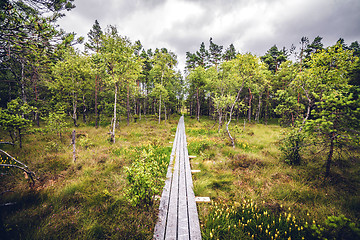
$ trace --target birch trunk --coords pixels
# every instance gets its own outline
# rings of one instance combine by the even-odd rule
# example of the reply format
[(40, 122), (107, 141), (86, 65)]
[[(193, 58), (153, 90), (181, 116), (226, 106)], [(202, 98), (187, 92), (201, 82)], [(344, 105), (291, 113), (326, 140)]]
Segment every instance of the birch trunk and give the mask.
[(197, 86), (197, 95), (196, 93), (197, 99), (197, 121), (199, 122), (200, 109), (199, 94), (199, 89)]
[(232, 137), (230, 132), (229, 129), (229, 125), (232, 119), (232, 113), (236, 103), (237, 103), (238, 100), (240, 96), (240, 94), (243, 88), (244, 83), (243, 81), (241, 88), (239, 90), (235, 100), (232, 105), (230, 110), (229, 119), (229, 120), (226, 125), (226, 129), (229, 137), (231, 141), (233, 148), (235, 148), (235, 141), (233, 137)]
[(259, 95), (259, 101), (257, 110), (255, 120), (258, 124), (259, 123), (260, 113), (261, 112), (262, 98), (263, 93), (262, 91)]
[(111, 135), (111, 140), (115, 145), (115, 137), (116, 121), (116, 112), (117, 98), (118, 86), (116, 82), (115, 86), (115, 90), (114, 105), (114, 112), (113, 123)]
[(95, 128), (98, 128), (99, 121), (98, 116), (98, 77), (96, 74), (95, 79)]
[(72, 133), (72, 138), (73, 152), (73, 161), (75, 164), (76, 160), (76, 145), (75, 141), (76, 137), (76, 133), (75, 128)]
[(251, 108), (252, 96), (253, 98), (250, 87), (249, 90), (249, 103), (248, 116), (248, 120), (250, 124), (251, 122), (251, 112), (252, 110)]
[(127, 124), (129, 127), (130, 115), (130, 106), (129, 102), (130, 98), (130, 90), (129, 83), (127, 83)]

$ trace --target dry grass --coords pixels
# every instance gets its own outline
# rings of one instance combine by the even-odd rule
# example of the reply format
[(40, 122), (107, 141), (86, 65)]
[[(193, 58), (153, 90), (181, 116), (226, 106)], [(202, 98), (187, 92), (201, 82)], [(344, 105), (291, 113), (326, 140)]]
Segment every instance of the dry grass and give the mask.
[[(231, 148), (229, 140), (223, 129), (219, 135), (216, 130), (207, 131), (212, 124), (207, 118), (202, 118), (200, 124), (194, 119), (186, 118), (186, 124), (190, 154), (199, 156), (192, 161), (192, 168), (200, 168), (203, 172), (194, 175), (194, 186), (195, 194), (201, 196), (208, 196), (215, 201), (222, 201), (228, 203), (241, 202), (245, 199), (251, 199), (261, 206), (278, 206), (291, 207), (293, 213), (300, 216), (310, 211), (314, 219), (322, 223), (327, 216), (344, 214), (355, 222), (359, 221), (359, 210), (360, 196), (355, 189), (359, 189), (360, 181), (358, 173), (360, 168), (358, 162), (345, 160), (348, 164), (344, 164), (340, 167), (334, 165), (331, 179), (323, 179), (323, 159), (321, 155), (308, 155), (301, 166), (290, 166), (283, 162), (280, 157), (281, 153), (278, 147), (284, 129), (277, 125), (249, 124), (243, 132), (243, 124), (231, 125), (230, 130), (236, 139), (236, 149)], [(206, 218), (208, 205), (204, 204), (198, 206), (202, 220)], [(204, 133), (202, 136), (196, 133)]]
[(10, 189), (16, 192), (2, 196), (2, 202), (9, 201), (18, 203), (12, 207), (9, 207), (1, 211), (0, 234), (8, 239), (148, 239), (152, 238), (153, 230), (157, 216), (157, 206), (144, 208), (140, 207), (132, 207), (124, 195), (124, 190), (126, 183), (124, 167), (129, 166), (138, 154), (137, 148), (151, 144), (160, 147), (170, 146), (169, 142), (172, 138), (170, 130), (177, 125), (177, 119), (160, 125), (155, 121), (144, 119), (127, 127), (126, 122), (121, 122), (117, 128), (115, 145), (108, 141), (108, 126), (96, 129), (90, 126), (83, 125), (76, 129), (77, 135), (77, 159), (75, 164), (72, 160), (72, 150), (70, 134), (73, 129), (70, 129), (60, 137), (51, 133), (37, 133), (26, 136), (23, 149), (6, 147), (6, 150), (18, 159), (23, 161), (37, 174), (38, 180), (33, 188), (29, 189), (27, 181), (21, 177), (20, 173), (13, 171), (11, 176), (1, 177), (1, 190)]

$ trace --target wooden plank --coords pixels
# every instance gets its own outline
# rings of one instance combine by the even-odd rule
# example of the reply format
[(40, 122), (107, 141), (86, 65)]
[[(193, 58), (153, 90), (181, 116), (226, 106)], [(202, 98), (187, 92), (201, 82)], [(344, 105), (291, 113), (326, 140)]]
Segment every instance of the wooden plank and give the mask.
[(185, 130), (184, 117), (182, 116), (179, 121), (173, 144), (173, 147), (170, 159), (170, 163), (168, 168), (167, 177), (161, 198), (159, 210), (159, 218), (154, 231), (154, 239), (201, 239), (201, 234), (199, 221), (193, 188), (190, 163), (188, 154)]
[[(195, 196), (193, 190), (193, 185), (189, 157), (187, 147), (186, 135), (185, 134), (184, 151), (187, 171), (186, 172), (186, 177), (188, 197), (188, 205), (189, 219), (189, 223), (190, 239), (201, 239), (201, 233), (199, 220), (196, 203), (195, 200)], [(185, 131), (185, 123), (184, 125), (184, 133)]]
[(210, 197), (195, 197), (196, 204), (197, 203), (210, 203), (211, 202)]
[(176, 149), (176, 143), (179, 135), (178, 132), (178, 128), (175, 135), (174, 143), (170, 157), (170, 159), (169, 166), (167, 172), (165, 184), (161, 197), (159, 208), (158, 220), (155, 226), (154, 233), (154, 239), (164, 239), (165, 235), (167, 219), (169, 204), (170, 194), (172, 179), (172, 172), (174, 161), (174, 157)]
[(179, 156), (179, 164), (180, 168), (179, 183), (179, 197), (178, 218), (178, 239), (189, 239), (189, 228), (188, 219), (187, 197), (186, 178), (186, 174), (185, 170), (186, 170), (185, 164), (184, 153), (184, 137), (185, 133), (183, 129), (183, 120), (182, 123), (179, 127), (180, 129)]
[[(167, 220), (166, 228), (165, 239), (177, 239), (178, 214), (179, 186), (179, 156), (180, 158), (179, 150), (180, 152), (179, 145), (181, 133), (180, 128), (179, 130), (179, 136), (176, 143), (175, 159), (173, 173), (172, 177), (171, 192), (169, 202), (169, 206)], [(179, 128), (179, 124), (178, 127)]]
[(200, 170), (191, 170), (191, 173), (200, 173), (202, 171)]

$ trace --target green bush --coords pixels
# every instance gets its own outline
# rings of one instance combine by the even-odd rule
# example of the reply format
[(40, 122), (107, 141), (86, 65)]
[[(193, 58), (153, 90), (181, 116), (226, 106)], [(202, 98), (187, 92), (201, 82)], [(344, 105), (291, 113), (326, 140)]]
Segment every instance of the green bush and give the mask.
[(161, 192), (164, 183), (166, 172), (168, 166), (170, 153), (170, 148), (155, 148), (152, 146), (145, 148), (139, 148), (139, 155), (133, 162), (131, 166), (125, 168), (127, 183), (128, 181), (128, 186), (126, 190), (126, 196), (133, 206), (149, 206), (153, 205), (155, 196)]
[(215, 144), (209, 141), (196, 141), (189, 143), (188, 148), (189, 154), (199, 154), (204, 151), (208, 149)]
[(333, 239), (331, 240), (340, 239), (360, 239), (360, 230), (357, 225), (343, 215), (339, 215), (341, 216), (329, 216), (325, 221), (324, 225), (317, 224), (313, 223), (310, 228), (315, 232), (313, 232), (313, 236), (320, 239)]
[(300, 164), (302, 159), (300, 153), (301, 150), (303, 146), (304, 140), (304, 136), (301, 132), (295, 131), (291, 131), (293, 132), (288, 133), (286, 137), (285, 138), (281, 140), (279, 149), (282, 153), (282, 157), (286, 163), (293, 165), (298, 165)]
[(49, 141), (45, 146), (45, 150), (48, 152), (59, 152), (63, 151), (63, 147), (59, 145), (56, 141)]
[(84, 136), (83, 136), (79, 138), (78, 143), (80, 146), (86, 149), (90, 148), (91, 147), (95, 146), (95, 145), (88, 137)]

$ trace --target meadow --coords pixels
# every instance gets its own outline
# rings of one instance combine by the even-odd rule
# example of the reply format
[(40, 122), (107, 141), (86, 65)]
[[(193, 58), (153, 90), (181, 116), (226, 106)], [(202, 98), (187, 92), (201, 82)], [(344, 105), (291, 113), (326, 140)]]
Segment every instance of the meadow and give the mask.
[[(127, 126), (125, 121), (121, 121), (117, 129), (115, 145), (109, 142), (109, 127), (106, 122), (99, 128), (83, 124), (76, 128), (77, 160), (73, 163), (71, 140), (72, 127), (61, 135), (51, 132), (47, 132), (41, 128), (25, 136), (23, 148), (5, 145), (1, 148), (26, 164), (35, 172), (38, 179), (33, 187), (29, 187), (29, 182), (20, 171), (1, 169), (1, 192), (11, 189), (0, 196), (1, 203), (16, 203), (10, 206), (1, 206), (0, 225), (0, 234), (7, 239), (151, 239), (157, 216), (158, 201), (154, 197), (158, 192), (145, 193), (137, 191), (146, 185), (150, 190), (155, 185), (144, 175), (139, 175), (144, 182), (137, 182), (129, 176), (129, 171), (135, 171), (136, 166), (147, 168), (146, 161), (138, 161), (151, 154), (160, 167), (157, 172), (166, 170), (168, 160), (179, 116), (171, 116), (171, 120), (158, 124), (155, 117), (144, 118)], [(198, 156), (191, 161), (192, 168), (202, 171), (193, 175), (195, 196), (210, 196), (212, 203), (199, 203), (198, 208), (203, 239), (352, 239), (359, 236), (358, 222), (360, 201), (358, 188), (360, 183), (358, 153), (351, 153), (352, 158), (343, 159), (339, 155), (328, 179), (324, 177), (323, 158), (322, 154), (308, 154), (299, 166), (289, 165), (282, 160), (279, 148), (280, 142), (286, 129), (278, 125), (276, 120), (269, 124), (245, 124), (241, 121), (232, 123), (230, 129), (236, 139), (236, 148), (232, 147), (224, 129), (218, 133), (216, 125), (213, 129), (213, 121), (204, 116), (199, 122), (186, 115), (185, 122), (189, 154)], [(150, 198), (142, 198), (137, 202), (131, 196), (141, 196), (151, 194)], [(159, 175), (157, 185), (163, 186), (163, 176)]]

